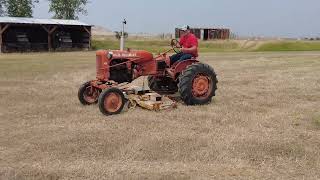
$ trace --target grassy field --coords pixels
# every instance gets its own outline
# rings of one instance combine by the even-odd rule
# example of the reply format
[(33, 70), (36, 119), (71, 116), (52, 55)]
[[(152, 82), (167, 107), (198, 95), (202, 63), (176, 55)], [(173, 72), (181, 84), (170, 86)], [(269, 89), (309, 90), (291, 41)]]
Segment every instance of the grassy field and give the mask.
[[(199, 50), (201, 53), (216, 52), (253, 52), (286, 51), (320, 51), (320, 41), (272, 41), (255, 40), (257, 41), (250, 40), (228, 40), (226, 41), (200, 41), (199, 46)], [(163, 51), (169, 48), (170, 40), (153, 40), (147, 39), (143, 40), (135, 39), (128, 39), (125, 46), (134, 49), (142, 49), (147, 50), (154, 53), (158, 53)], [(105, 39), (101, 38), (96, 38), (98, 39), (93, 40), (93, 49), (119, 49), (119, 41), (115, 39), (109, 38)]]
[[(77, 100), (77, 90), (82, 83), (95, 77), (95, 52), (74, 52), (70, 53), (8, 54), (0, 56), (0, 179), (172, 179), (320, 179), (320, 113), (320, 52), (262, 53), (212, 53), (202, 54), (200, 60), (214, 67), (220, 80), (217, 95), (211, 105), (188, 107), (180, 103), (178, 109), (156, 113), (143, 110), (139, 108), (117, 116), (107, 117), (101, 115), (97, 106), (83, 107)], [(140, 79), (134, 83), (140, 85), (144, 79)]]
[(256, 51), (320, 51), (320, 42), (318, 41), (314, 42), (310, 41), (277, 41), (279, 42), (274, 42), (266, 43), (257, 48)]
[[(170, 40), (130, 40), (126, 41), (126, 47), (128, 47), (134, 49), (143, 49), (151, 52), (156, 53), (162, 52), (170, 48)], [(234, 41), (217, 41), (213, 42), (207, 41), (209, 42), (201, 42), (200, 45), (199, 50), (202, 52), (229, 52), (240, 51), (241, 49), (240, 44)], [(119, 49), (119, 41), (114, 39), (108, 39), (106, 40), (94, 40), (93, 43), (93, 49)]]

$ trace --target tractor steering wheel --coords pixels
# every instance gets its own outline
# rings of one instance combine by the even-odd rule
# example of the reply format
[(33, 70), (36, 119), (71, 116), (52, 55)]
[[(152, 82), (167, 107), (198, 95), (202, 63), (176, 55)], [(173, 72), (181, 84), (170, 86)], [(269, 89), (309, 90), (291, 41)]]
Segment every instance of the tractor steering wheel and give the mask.
[(182, 47), (178, 40), (176, 39), (172, 39), (171, 42), (171, 46), (173, 50), (177, 53), (180, 53), (181, 52), (180, 49)]

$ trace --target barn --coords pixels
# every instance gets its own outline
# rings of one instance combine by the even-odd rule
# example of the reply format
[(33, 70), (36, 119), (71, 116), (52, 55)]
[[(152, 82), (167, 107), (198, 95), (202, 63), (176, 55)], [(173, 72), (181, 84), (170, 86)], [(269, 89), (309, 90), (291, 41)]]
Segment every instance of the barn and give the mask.
[(82, 50), (86, 49), (87, 50), (91, 48), (91, 25), (75, 20), (46, 19), (23, 18), (11, 17), (0, 17), (0, 53), (15, 52), (29, 52), (52, 51), (63, 51)]
[[(209, 40), (222, 39), (220, 40), (230, 39), (230, 33), (231, 33), (230, 29), (220, 28), (190, 28), (191, 32), (199, 39), (204, 40)], [(179, 28), (176, 28), (175, 30), (175, 34), (176, 38), (180, 38), (181, 34), (181, 32)]]

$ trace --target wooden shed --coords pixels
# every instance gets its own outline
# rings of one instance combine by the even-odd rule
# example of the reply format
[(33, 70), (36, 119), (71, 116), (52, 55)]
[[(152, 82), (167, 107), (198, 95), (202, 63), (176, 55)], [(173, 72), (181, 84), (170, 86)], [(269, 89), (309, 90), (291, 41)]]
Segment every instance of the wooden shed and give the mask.
[(11, 17), (0, 17), (0, 52), (26, 52), (49, 51), (68, 51), (86, 49), (91, 49), (91, 25), (75, 20), (46, 19), (23, 18)]
[[(226, 39), (230, 39), (230, 29), (214, 28), (190, 28), (191, 32), (199, 39), (204, 40), (209, 40), (220, 39), (224, 40)], [(175, 34), (176, 38), (180, 38), (181, 34), (181, 32), (179, 28), (176, 28), (175, 30)]]

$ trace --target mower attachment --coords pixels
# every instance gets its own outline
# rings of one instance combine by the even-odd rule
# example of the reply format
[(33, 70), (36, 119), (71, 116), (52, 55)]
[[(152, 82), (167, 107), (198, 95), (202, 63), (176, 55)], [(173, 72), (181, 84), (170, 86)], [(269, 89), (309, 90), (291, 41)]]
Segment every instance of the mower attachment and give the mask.
[(177, 103), (169, 98), (165, 96), (162, 96), (156, 93), (147, 93), (142, 95), (134, 94), (128, 95), (129, 102), (128, 107), (130, 109), (131, 109), (137, 106), (137, 105), (145, 109), (153, 111), (159, 111), (167, 109), (172, 109), (177, 107)]

